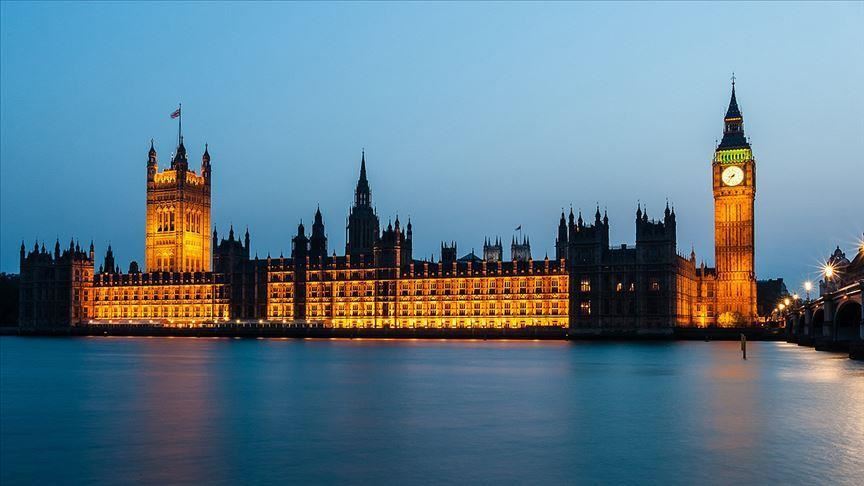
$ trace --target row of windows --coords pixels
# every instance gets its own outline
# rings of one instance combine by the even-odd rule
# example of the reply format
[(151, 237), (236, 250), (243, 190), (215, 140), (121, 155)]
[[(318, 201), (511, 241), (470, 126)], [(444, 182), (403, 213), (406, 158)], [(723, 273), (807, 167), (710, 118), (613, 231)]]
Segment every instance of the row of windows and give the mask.
[[(622, 292), (626, 291), (631, 292), (636, 292), (636, 286), (634, 282), (627, 282), (616, 280), (610, 281), (610, 287), (617, 292)], [(583, 277), (580, 281), (579, 290), (581, 292), (590, 292), (592, 287), (591, 284), (591, 279), (587, 277)], [(661, 290), (660, 280), (656, 278), (650, 278), (648, 284), (648, 290), (656, 292)]]
[(94, 292), (94, 298), (98, 301), (121, 301), (154, 300), (196, 300), (216, 298), (219, 299), (223, 298), (225, 294), (223, 287), (219, 286), (211, 291), (211, 287), (198, 287), (193, 289), (187, 288), (176, 287), (172, 289), (144, 288), (143, 290), (129, 289), (118, 290), (116, 289), (101, 289)]
[(385, 327), (402, 328), (432, 328), (471, 329), (475, 328), (488, 329), (501, 328), (519, 329), (529, 327), (566, 327), (568, 323), (567, 318), (525, 318), (505, 319), (501, 318), (481, 319), (413, 318), (391, 320), (387, 319), (378, 320), (368, 319), (337, 319), (328, 324), (336, 328), (381, 328)]
[[(426, 295), (464, 295), (530, 293), (557, 293), (566, 291), (568, 281), (564, 278), (528, 279), (485, 279), (457, 280), (433, 280), (410, 282), (398, 282), (398, 294), (404, 296), (413, 295), (417, 296)], [(375, 282), (370, 281), (327, 284), (309, 283), (309, 294), (313, 297), (330, 297), (334, 291), (337, 297), (343, 297), (349, 295), (353, 297), (364, 296), (372, 296), (375, 288)], [(384, 292), (388, 292), (394, 282), (381, 282), (380, 288)]]
[[(463, 302), (438, 304), (434, 303), (403, 303), (395, 307), (401, 316), (489, 316), (530, 315), (567, 316), (567, 304), (566, 300), (556, 301), (511, 302), (498, 303), (492, 302), (481, 305), (480, 301), (471, 304)], [(333, 315), (337, 317), (352, 316), (376, 316), (374, 304), (364, 304), (358, 303), (329, 305), (331, 304), (307, 304), (307, 317), (327, 317)], [(379, 307), (378, 315), (385, 315), (389, 313), (386, 304)], [(278, 306), (273, 313), (278, 315)]]
[(228, 317), (228, 312), (227, 305), (218, 305), (214, 306), (208, 305), (162, 306), (139, 306), (131, 305), (123, 306), (119, 305), (105, 306), (101, 306), (97, 305), (94, 310), (94, 316), (99, 319), (124, 318), (165, 318), (186, 317), (193, 318)]

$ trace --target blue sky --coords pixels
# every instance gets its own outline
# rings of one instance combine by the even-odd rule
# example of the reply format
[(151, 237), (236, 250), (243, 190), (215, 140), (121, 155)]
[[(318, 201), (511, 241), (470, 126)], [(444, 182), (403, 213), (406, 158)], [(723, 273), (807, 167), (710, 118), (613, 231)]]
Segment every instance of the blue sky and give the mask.
[(441, 240), (457, 240), (461, 254), (481, 247), (485, 235), (509, 238), (518, 224), (530, 235), (536, 259), (552, 253), (560, 208), (572, 205), (592, 214), (596, 201), (609, 210), (613, 243), (633, 243), (636, 200), (647, 203), (649, 215), (659, 215), (668, 196), (678, 209), (678, 249), (714, 263), (710, 161), (728, 101), (732, 70), (737, 74), (739, 100), (757, 160), (757, 274), (761, 278), (782, 276), (796, 286), (835, 245), (851, 248), (862, 233), (861, 169), (864, 150), (864, 3), (571, 4), (277, 3), (37, 3), (2, 3), (0, 138), (0, 271), (16, 271), (20, 239), (94, 239), (100, 256), (109, 240), (122, 267), (143, 257), (146, 151), (153, 136), (163, 167), (176, 144), (176, 124), (168, 116), (180, 101), (184, 108), (184, 136), (196, 167), (206, 141), (213, 158), (213, 220), (220, 231), (249, 226), (257, 254), (290, 252), (290, 238), (301, 218), (308, 221), (320, 203), (332, 248), (344, 249), (344, 225), (358, 171), (360, 151), (365, 146), (373, 199), (384, 222), (398, 214), (415, 222), (415, 257), (436, 254)]

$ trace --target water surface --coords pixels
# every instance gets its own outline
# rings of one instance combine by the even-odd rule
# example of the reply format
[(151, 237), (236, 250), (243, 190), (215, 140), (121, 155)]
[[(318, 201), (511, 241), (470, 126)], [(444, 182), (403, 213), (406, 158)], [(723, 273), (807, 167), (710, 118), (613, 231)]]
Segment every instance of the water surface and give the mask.
[(864, 468), (864, 366), (842, 356), (781, 343), (749, 343), (748, 360), (741, 360), (738, 342), (590, 343), (496, 341), (433, 341), (147, 338), (4, 338), (0, 338), (0, 484), (98, 484), (175, 482), (240, 483), (405, 483), (480, 482), (484, 483), (595, 482), (691, 484), (792, 483), (860, 483)]

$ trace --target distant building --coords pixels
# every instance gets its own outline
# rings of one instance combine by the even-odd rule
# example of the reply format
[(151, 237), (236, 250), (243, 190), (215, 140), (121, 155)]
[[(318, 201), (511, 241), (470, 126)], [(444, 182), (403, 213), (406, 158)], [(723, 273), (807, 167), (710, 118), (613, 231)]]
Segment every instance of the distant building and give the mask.
[(786, 286), (782, 278), (762, 280), (757, 281), (757, 293), (758, 297), (757, 306), (758, 315), (761, 317), (769, 316), (774, 310), (778, 303), (790, 295)]

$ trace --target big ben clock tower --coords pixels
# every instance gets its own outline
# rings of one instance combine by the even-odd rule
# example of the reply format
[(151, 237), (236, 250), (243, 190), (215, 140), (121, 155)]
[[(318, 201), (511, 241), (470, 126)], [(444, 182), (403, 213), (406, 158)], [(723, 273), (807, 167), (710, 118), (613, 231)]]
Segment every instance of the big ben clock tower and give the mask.
[(716, 149), (712, 165), (715, 218), (715, 258), (717, 277), (717, 295), (716, 299), (718, 324), (722, 326), (752, 325), (756, 317), (756, 284), (754, 268), (754, 228), (755, 164), (750, 145), (744, 134), (743, 119), (736, 100), (734, 75), (731, 99), (724, 120), (724, 136)]

